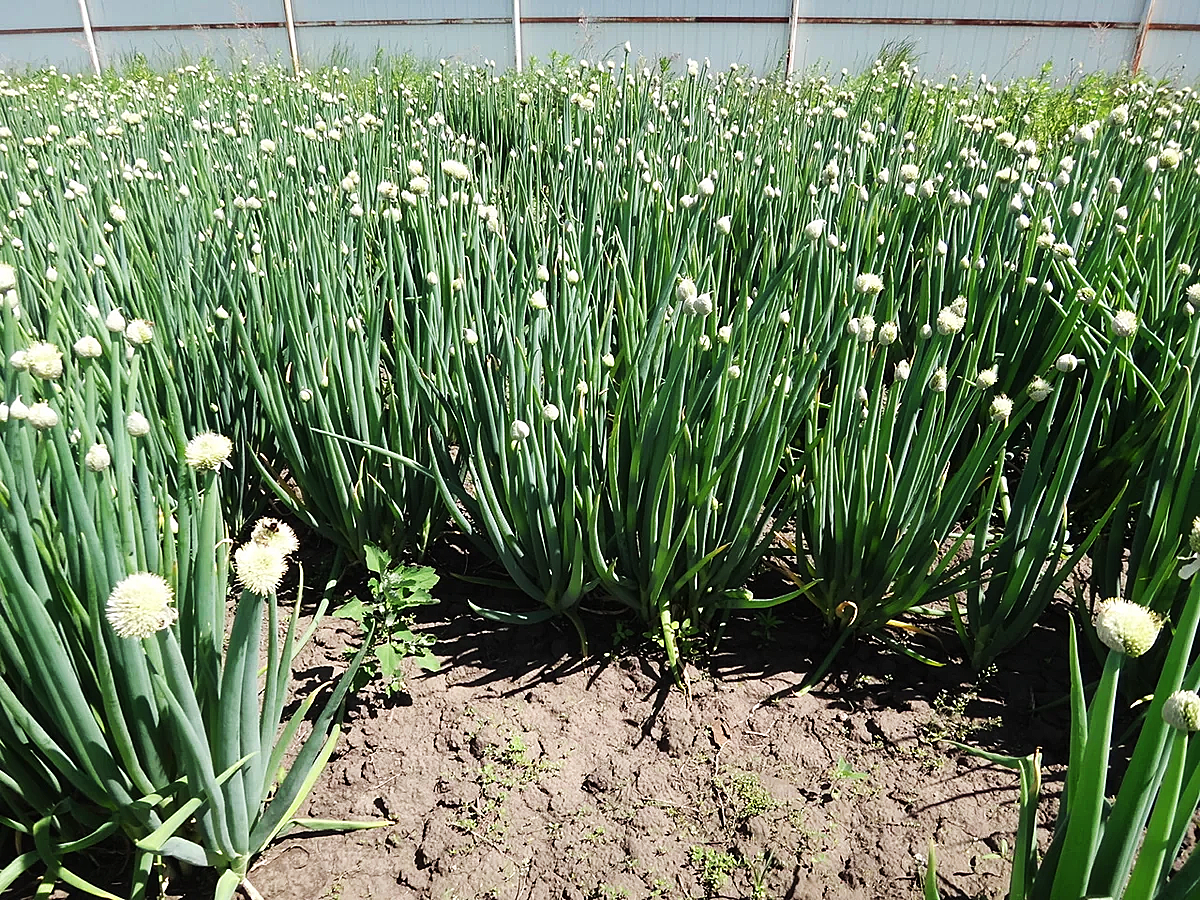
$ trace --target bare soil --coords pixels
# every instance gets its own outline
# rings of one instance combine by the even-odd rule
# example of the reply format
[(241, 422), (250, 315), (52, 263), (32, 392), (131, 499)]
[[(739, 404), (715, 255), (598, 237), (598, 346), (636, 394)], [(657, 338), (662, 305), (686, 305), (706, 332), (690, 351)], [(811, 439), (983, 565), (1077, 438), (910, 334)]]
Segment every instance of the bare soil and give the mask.
[[(705, 669), (693, 669), (691, 701), (655, 665), (661, 654), (643, 644), (580, 660), (571, 634), (553, 624), (511, 629), (479, 619), (458, 599), (433, 609), (442, 672), (430, 674), (411, 668), (405, 694), (389, 701), (368, 689), (350, 710), (342, 741), (311, 797), (305, 814), (321, 818), (388, 820), (387, 827), (345, 834), (288, 836), (268, 851), (249, 876), (265, 900), (359, 900), (401, 898), (444, 900), (612, 900), (616, 898), (918, 898), (930, 840), (935, 843), (943, 898), (1004, 897), (1017, 815), (1018, 775), (953, 748), (948, 739), (1015, 756), (1043, 747), (1046, 770), (1042, 816), (1051, 824), (1067, 751), (1065, 612), (1053, 609), (1022, 647), (980, 677), (954, 662), (936, 668), (867, 641), (845, 647), (824, 683), (808, 694), (770, 699), (817, 667), (831, 639), (796, 603), (775, 617), (735, 619)], [(350, 623), (330, 619), (319, 629), (300, 678), (302, 692), (330, 680), (356, 636)], [(923, 654), (952, 661), (957, 648), (950, 633), (921, 639)], [(614, 618), (593, 617), (593, 646), (613, 646)]]

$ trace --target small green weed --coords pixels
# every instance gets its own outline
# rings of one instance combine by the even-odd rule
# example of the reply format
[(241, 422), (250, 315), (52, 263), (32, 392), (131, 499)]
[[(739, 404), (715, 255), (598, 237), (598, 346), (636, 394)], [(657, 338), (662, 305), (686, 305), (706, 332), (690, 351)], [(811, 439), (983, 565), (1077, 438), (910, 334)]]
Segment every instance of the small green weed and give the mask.
[(359, 689), (375, 678), (380, 679), (386, 693), (390, 695), (404, 690), (402, 663), (405, 658), (413, 657), (416, 665), (426, 671), (437, 671), (441, 664), (431, 651), (436, 640), (433, 635), (414, 633), (411, 611), (416, 607), (438, 603), (430, 592), (440, 578), (431, 567), (393, 565), (387, 552), (370, 544), (366, 549), (366, 565), (376, 575), (367, 582), (373, 598), (368, 602), (355, 597), (343, 605), (334, 613), (335, 617), (350, 619), (358, 623), (365, 633), (372, 633), (373, 651), (358, 671), (355, 688)]

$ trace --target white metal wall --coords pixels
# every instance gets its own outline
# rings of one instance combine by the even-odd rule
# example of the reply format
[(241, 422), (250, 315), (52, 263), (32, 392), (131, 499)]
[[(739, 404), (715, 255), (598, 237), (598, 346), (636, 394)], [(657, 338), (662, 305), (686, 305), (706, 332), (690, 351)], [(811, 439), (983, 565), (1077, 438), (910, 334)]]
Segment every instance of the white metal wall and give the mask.
[(1145, 11), (1152, 5), (1153, 15), (1141, 46), (1140, 68), (1152, 74), (1191, 79), (1190, 60), (1200, 59), (1200, 0), (1023, 0), (742, 0), (570, 0), (441, 0), (437, 4), (415, 0), (17, 0), (0, 0), (0, 69), (53, 65), (74, 72), (92, 67), (81, 10), (88, 12), (101, 65), (114, 65), (138, 52), (158, 66), (206, 57), (224, 65), (246, 58), (289, 63), (291, 58), (285, 5), (292, 4), (295, 42), (301, 64), (314, 67), (333, 58), (369, 61), (379, 51), (424, 59), (495, 60), (502, 68), (515, 64), (518, 33), (524, 62), (547, 59), (552, 51), (594, 59), (621, 55), (625, 41), (644, 59), (709, 59), (715, 67), (741, 63), (760, 73), (785, 69), (790, 39), (794, 35), (793, 70), (802, 71), (813, 67), (863, 69), (884, 45), (911, 40), (922, 69), (934, 76), (981, 71), (996, 79), (1037, 74), (1048, 61), (1059, 78), (1081, 70), (1117, 70), (1133, 64)]

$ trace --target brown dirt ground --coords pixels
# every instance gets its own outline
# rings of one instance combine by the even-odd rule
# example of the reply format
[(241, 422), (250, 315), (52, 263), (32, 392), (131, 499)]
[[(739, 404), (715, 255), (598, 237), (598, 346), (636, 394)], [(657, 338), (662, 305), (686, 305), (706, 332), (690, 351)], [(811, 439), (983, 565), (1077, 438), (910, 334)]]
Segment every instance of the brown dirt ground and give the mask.
[[(799, 682), (821, 659), (830, 642), (804, 610), (784, 608), (776, 622), (753, 617), (731, 622), (719, 651), (692, 678), (691, 702), (656, 669), (653, 647), (578, 659), (571, 634), (553, 624), (515, 629), (491, 625), (451, 600), (432, 612), (442, 672), (427, 675), (412, 667), (405, 694), (389, 704), (368, 690), (350, 710), (342, 741), (304, 811), (319, 818), (385, 818), (395, 824), (350, 834), (288, 837), (271, 848), (251, 871), (251, 881), (266, 900), (367, 900), (371, 898), (430, 898), (434, 900), (612, 900), (616, 898), (918, 898), (929, 840), (936, 843), (942, 898), (1004, 897), (1019, 797), (1016, 773), (948, 747), (946, 738), (1017, 756), (1043, 747), (1046, 767), (1042, 822), (1051, 822), (1067, 744), (1066, 661), (1063, 611), (1055, 609), (1022, 647), (980, 678), (953, 662), (937, 669), (867, 641), (844, 649), (829, 679), (810, 694), (764, 703), (772, 694)], [(302, 691), (330, 680), (353, 636), (353, 625), (333, 619), (321, 626), (300, 674)], [(921, 648), (936, 658), (951, 659), (956, 649), (952, 633)], [(612, 619), (598, 619), (589, 627), (612, 630)], [(593, 643), (612, 647), (609, 634)]]

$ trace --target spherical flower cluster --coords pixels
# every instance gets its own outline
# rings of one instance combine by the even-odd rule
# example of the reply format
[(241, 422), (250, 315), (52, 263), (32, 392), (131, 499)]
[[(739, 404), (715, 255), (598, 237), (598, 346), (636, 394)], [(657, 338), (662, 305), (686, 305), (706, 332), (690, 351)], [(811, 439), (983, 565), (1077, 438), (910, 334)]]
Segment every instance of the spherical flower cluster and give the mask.
[(531, 432), (530, 426), (524, 421), (520, 419), (515, 419), (510, 426), (510, 438), (515, 443), (522, 442), (530, 436)]
[(273, 550), (286, 557), (298, 549), (299, 543), (294, 530), (288, 525), (280, 520), (269, 518), (263, 518), (258, 521), (252, 531), (251, 540), (255, 543)]
[(854, 279), (854, 288), (856, 292), (871, 295), (877, 295), (884, 290), (884, 284), (882, 279), (877, 275), (870, 273), (861, 273)]
[(1185, 690), (1179, 690), (1171, 694), (1164, 703), (1162, 710), (1163, 720), (1172, 727), (1180, 731), (1189, 732), (1200, 730), (1200, 696), (1195, 691)]
[(116, 634), (121, 637), (142, 639), (170, 626), (177, 619), (178, 611), (172, 606), (173, 592), (170, 586), (162, 576), (153, 573), (139, 572), (122, 579), (112, 590), (106, 605), (106, 617)]
[(24, 361), (24, 366), (32, 375), (45, 380), (53, 380), (59, 378), (63, 372), (62, 353), (55, 344), (48, 342), (35, 342), (25, 350)]
[(898, 338), (898, 324), (894, 322), (885, 322), (878, 327), (878, 341), (881, 346), (888, 346), (895, 342)]
[(826, 223), (824, 219), (815, 219), (807, 224), (803, 230), (805, 235), (809, 240), (814, 242), (820, 239), (824, 232)]
[(286, 573), (288, 564), (286, 555), (274, 547), (251, 540), (234, 551), (234, 567), (238, 583), (245, 590), (263, 597), (270, 596), (276, 592)]
[(1027, 389), (1028, 396), (1035, 402), (1041, 402), (1048, 398), (1052, 392), (1052, 387), (1048, 381), (1040, 376), (1037, 376), (1032, 379)]
[(960, 333), (965, 326), (965, 317), (959, 314), (951, 307), (945, 307), (939, 310), (936, 322), (938, 333), (944, 335), (950, 335)]
[(465, 182), (471, 180), (471, 174), (467, 167), (461, 162), (453, 159), (447, 159), (442, 162), (441, 167), (443, 173), (459, 181)]
[(129, 435), (133, 437), (143, 437), (150, 433), (150, 424), (146, 417), (139, 412), (134, 411), (128, 414), (126, 418), (126, 429)]
[(939, 367), (934, 372), (931, 377), (929, 385), (934, 392), (943, 393), (947, 390), (948, 384), (948, 373), (945, 367)]
[(14, 267), (5, 263), (0, 263), (0, 294), (15, 289), (17, 282), (16, 275), (16, 271)]
[(233, 448), (232, 441), (226, 436), (212, 432), (204, 432), (192, 438), (185, 447), (185, 461), (193, 469), (199, 471), (216, 471), (223, 465), (227, 464)]
[(1163, 621), (1156, 613), (1139, 604), (1116, 598), (1102, 601), (1097, 608), (1094, 624), (1099, 638), (1111, 650), (1133, 657), (1141, 656), (1156, 642)]
[(554, 404), (548, 403), (543, 406), (542, 415), (547, 421), (554, 422), (558, 420), (560, 416), (560, 409)]
[(1138, 320), (1137, 316), (1133, 311), (1127, 310), (1121, 310), (1114, 314), (1110, 321), (1110, 329), (1114, 337), (1123, 338), (1128, 338), (1133, 336), (1136, 332), (1138, 328)]
[(994, 422), (1006, 423), (1011, 415), (1013, 408), (1013, 401), (1003, 394), (1000, 394), (993, 398), (989, 408), (989, 416)]
[(1074, 354), (1066, 353), (1058, 357), (1055, 364), (1056, 369), (1060, 372), (1065, 373), (1073, 372), (1081, 362)]
[(89, 471), (96, 473), (101, 472), (109, 468), (111, 464), (111, 456), (106, 446), (101, 443), (96, 443), (89, 449), (85, 455), (85, 465)]
[(87, 335), (77, 340), (73, 346), (73, 351), (77, 357), (84, 359), (90, 359), (97, 358), (102, 355), (102, 347), (98, 339), (91, 335)]
[(46, 401), (40, 401), (28, 407), (26, 420), (38, 430), (45, 430), (55, 427), (59, 422), (58, 414), (49, 405)]
[(542, 290), (537, 290), (530, 296), (529, 303), (530, 307), (539, 311), (548, 309), (548, 302), (545, 294)]
[(144, 319), (138, 318), (129, 321), (124, 331), (125, 338), (131, 345), (142, 346), (149, 344), (153, 339), (154, 328), (152, 323)]
[(977, 375), (975, 382), (977, 387), (982, 390), (990, 389), (998, 382), (998, 365), (993, 365), (992, 367), (980, 370)]

